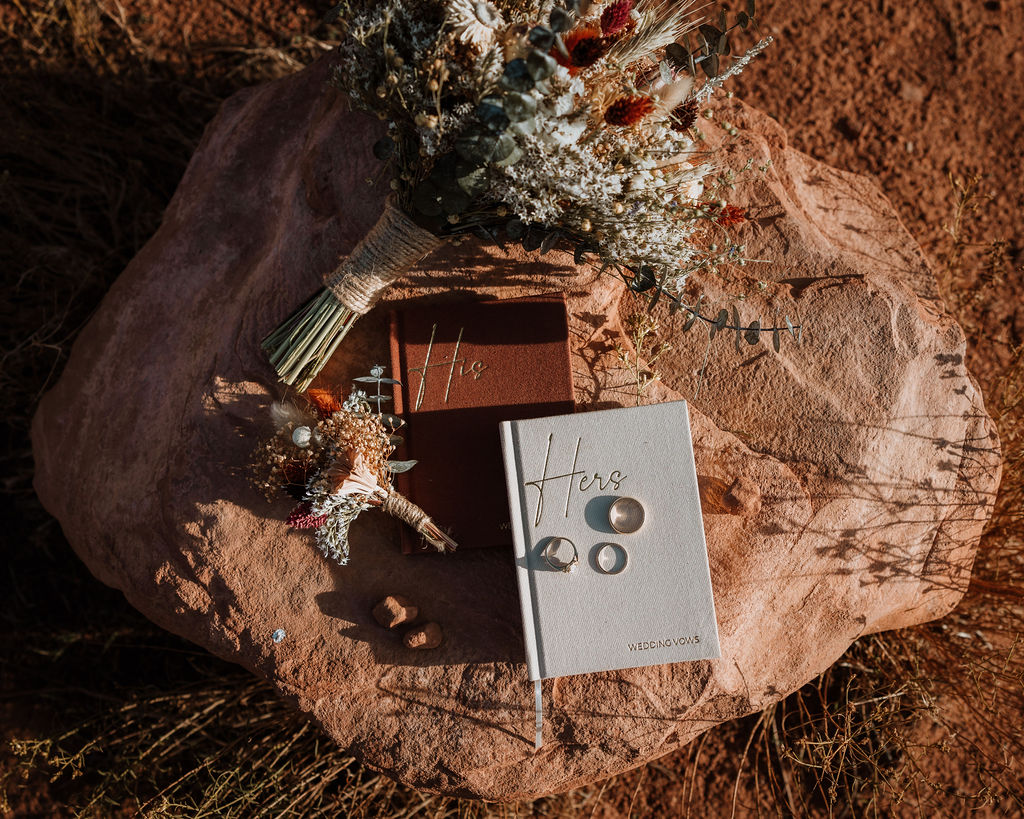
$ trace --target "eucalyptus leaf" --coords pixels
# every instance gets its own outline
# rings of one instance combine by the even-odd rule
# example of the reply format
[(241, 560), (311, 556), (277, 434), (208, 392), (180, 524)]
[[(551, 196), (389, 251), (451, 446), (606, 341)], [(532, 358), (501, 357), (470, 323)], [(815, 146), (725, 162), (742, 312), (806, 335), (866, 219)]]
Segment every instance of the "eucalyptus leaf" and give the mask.
[(722, 31), (712, 24), (706, 23), (698, 26), (698, 31), (706, 46), (706, 51), (710, 53), (715, 49), (717, 43), (722, 35)]
[(563, 58), (567, 61), (571, 59), (568, 51), (561, 36), (556, 34), (555, 43), (555, 47)]
[(760, 321), (759, 319), (752, 322), (750, 326), (746, 330), (744, 337), (748, 345), (754, 346), (759, 342), (760, 336)]
[(531, 90), (535, 84), (527, 68), (526, 60), (518, 58), (511, 61), (505, 65), (504, 71), (499, 83), (502, 88), (510, 91), (523, 92)]
[(521, 121), (515, 121), (512, 126), (511, 130), (515, 133), (523, 135), (531, 135), (535, 133), (538, 127), (535, 117), (531, 116)]
[(381, 161), (386, 161), (393, 156), (396, 148), (396, 144), (390, 136), (385, 136), (375, 142), (372, 148), (372, 152), (377, 159)]
[(746, 11), (750, 18), (756, 18), (755, 9), (755, 0), (747, 0)]
[(528, 230), (521, 243), (524, 249), (531, 252), (539, 249), (543, 241), (544, 234), (538, 230)]
[(386, 462), (387, 467), (391, 473), (395, 474), (407, 472), (413, 468), (418, 462), (417, 460), (390, 460)]
[(499, 139), (498, 135), (468, 130), (455, 140), (455, 149), (460, 157), (476, 165), (484, 165), (492, 159)]
[(536, 26), (528, 33), (528, 40), (533, 46), (546, 52), (551, 50), (554, 46), (555, 40), (555, 33), (549, 28), (542, 26)]
[(670, 43), (665, 49), (665, 54), (668, 61), (678, 69), (686, 69), (690, 63), (690, 55), (688, 50), (683, 46), (677, 43)]
[(504, 133), (497, 140), (488, 161), (498, 163), (508, 158), (517, 148), (516, 142), (512, 134)]
[(707, 77), (711, 79), (717, 76), (719, 72), (719, 54), (711, 52), (700, 63), (703, 70)]
[(501, 167), (507, 167), (512, 165), (519, 161), (523, 157), (524, 153), (522, 149), (517, 145), (514, 144), (512, 149), (507, 156), (492, 163), (496, 166)]
[(571, 14), (565, 10), (558, 8), (554, 8), (550, 14), (549, 23), (550, 29), (556, 33), (563, 33), (569, 31), (573, 25), (573, 19)]
[(535, 115), (537, 108), (537, 102), (535, 98), (527, 94), (511, 92), (504, 97), (503, 103), (504, 111), (512, 122), (520, 122), (529, 119)]
[(542, 81), (553, 75), (558, 66), (557, 62), (547, 54), (539, 50), (533, 49), (527, 58), (527, 70), (534, 81)]
[(690, 316), (684, 323), (682, 327), (682, 332), (686, 332), (690, 330), (694, 325), (698, 317), (698, 313), (696, 309), (692, 308), (687, 308), (691, 311)]
[(729, 315), (728, 310), (723, 308), (719, 312), (715, 322), (709, 327), (710, 337), (713, 339), (717, 332), (721, 331), (724, 328), (728, 321)]
[(541, 255), (544, 255), (552, 249), (559, 239), (560, 235), (558, 231), (554, 231), (545, 236), (540, 246), (540, 251)]
[(477, 107), (475, 112), (480, 122), (488, 132), (498, 134), (503, 133), (508, 127), (510, 123), (510, 119), (507, 113), (501, 107), (486, 101), (480, 103)]
[(457, 179), (459, 186), (466, 194), (472, 197), (481, 193), (487, 187), (487, 177), (486, 170), (481, 167), (475, 167), (468, 163), (464, 163), (460, 169)]
[(740, 11), (737, 15), (737, 20), (739, 25), (742, 29), (746, 30), (749, 25), (750, 21), (750, 16), (744, 11)]
[(728, 35), (727, 33), (723, 33), (716, 45), (716, 54), (721, 55), (728, 55), (730, 50)]
[(505, 231), (509, 238), (515, 241), (520, 241), (526, 236), (528, 229), (527, 225), (517, 217), (510, 220), (505, 226)]
[(779, 353), (781, 348), (781, 335), (779, 327), (775, 326), (772, 331), (772, 340), (773, 348), (776, 353)]
[(784, 318), (788, 331), (791, 335), (794, 340), (796, 339), (796, 334), (793, 323), (787, 314)]
[(738, 352), (741, 348), (741, 342), (743, 330), (742, 326), (740, 322), (740, 317), (736, 305), (733, 305), (732, 310), (733, 325), (735, 330), (735, 347)]
[(657, 282), (653, 269), (643, 264), (628, 283), (628, 287), (635, 292), (643, 292), (650, 289), (655, 286)]

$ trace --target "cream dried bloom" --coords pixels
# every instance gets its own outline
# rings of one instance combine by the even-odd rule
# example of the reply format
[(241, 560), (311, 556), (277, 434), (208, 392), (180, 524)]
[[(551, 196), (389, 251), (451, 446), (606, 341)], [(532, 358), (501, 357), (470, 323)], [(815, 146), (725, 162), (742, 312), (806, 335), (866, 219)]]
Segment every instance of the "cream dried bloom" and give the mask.
[(494, 42), (497, 30), (505, 25), (498, 8), (485, 0), (452, 0), (448, 7), (448, 18), (458, 39), (480, 51), (490, 47)]

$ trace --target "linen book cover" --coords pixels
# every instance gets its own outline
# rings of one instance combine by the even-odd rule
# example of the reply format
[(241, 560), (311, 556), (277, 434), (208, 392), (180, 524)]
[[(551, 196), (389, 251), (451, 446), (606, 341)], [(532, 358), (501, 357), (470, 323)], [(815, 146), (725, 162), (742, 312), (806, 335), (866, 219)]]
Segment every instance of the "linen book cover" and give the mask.
[[(718, 657), (720, 650), (686, 401), (500, 423), (529, 675), (530, 680)], [(635, 499), (643, 509), (643, 524), (634, 533), (620, 535), (609, 522), (611, 504), (621, 497)], [(579, 562), (567, 573), (544, 557), (554, 538), (568, 539), (575, 548)], [(561, 562), (573, 554), (563, 540), (558, 542)]]
[[(503, 476), (501, 449), (495, 431), (500, 420), (529, 418), (574, 411), (566, 305), (562, 294), (526, 298), (426, 306), (391, 313), (391, 355), (393, 376), (403, 383), (394, 387), (395, 412), (408, 423), (400, 432), (405, 441), (394, 457), (419, 461), (413, 470), (396, 475), (396, 489), (420, 506), (464, 548), (512, 545), (512, 535)], [(415, 533), (403, 527), (403, 552), (433, 551)]]

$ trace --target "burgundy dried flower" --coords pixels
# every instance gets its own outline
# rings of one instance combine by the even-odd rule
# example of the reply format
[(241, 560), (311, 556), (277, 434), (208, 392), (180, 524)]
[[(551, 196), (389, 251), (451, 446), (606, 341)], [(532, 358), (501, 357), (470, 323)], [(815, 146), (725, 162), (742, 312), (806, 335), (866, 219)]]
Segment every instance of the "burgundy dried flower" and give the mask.
[(325, 523), (327, 516), (323, 515), (316, 516), (312, 514), (312, 506), (310, 502), (306, 501), (299, 504), (294, 508), (290, 514), (287, 522), (289, 526), (298, 529), (313, 529), (318, 528)]
[(693, 98), (675, 107), (671, 113), (671, 126), (674, 130), (682, 132), (690, 128), (696, 120), (698, 111), (697, 101)]
[(605, 122), (615, 126), (630, 126), (636, 124), (649, 114), (655, 108), (655, 102), (652, 98), (644, 96), (626, 96), (618, 99), (610, 105), (605, 114)]
[(603, 11), (600, 19), (601, 29), (605, 36), (613, 36), (622, 32), (629, 24), (631, 20), (630, 13), (633, 6), (632, 0), (618, 0)]

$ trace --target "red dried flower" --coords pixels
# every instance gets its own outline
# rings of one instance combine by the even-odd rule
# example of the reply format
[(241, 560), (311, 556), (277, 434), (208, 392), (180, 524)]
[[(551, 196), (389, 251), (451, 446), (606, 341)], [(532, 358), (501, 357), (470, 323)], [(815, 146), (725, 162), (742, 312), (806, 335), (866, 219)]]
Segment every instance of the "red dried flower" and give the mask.
[(719, 226), (728, 227), (737, 224), (742, 223), (746, 218), (745, 210), (743, 208), (730, 204), (720, 208), (714, 220)]
[(604, 35), (613, 36), (620, 33), (628, 26), (631, 21), (630, 13), (633, 6), (632, 0), (618, 0), (603, 11), (600, 19), (601, 29)]
[(635, 124), (651, 113), (655, 106), (655, 102), (652, 98), (644, 96), (627, 96), (618, 99), (611, 104), (605, 114), (605, 122), (615, 126), (629, 126)]
[(691, 127), (696, 120), (698, 111), (697, 101), (694, 98), (677, 106), (671, 113), (671, 127), (677, 131), (685, 131)]
[(569, 55), (568, 61), (558, 48), (552, 49), (551, 54), (561, 65), (574, 69), (586, 68), (596, 63), (607, 51), (612, 42), (601, 36), (601, 31), (595, 28), (585, 27), (570, 32), (563, 39), (563, 43)]
[(333, 392), (323, 389), (311, 389), (306, 392), (307, 398), (324, 418), (328, 418), (335, 412), (341, 411), (342, 405), (339, 399)]
[(316, 516), (312, 514), (312, 506), (310, 502), (306, 501), (299, 504), (292, 510), (287, 521), (289, 526), (298, 529), (311, 529), (318, 528), (325, 523), (327, 516), (323, 515)]

